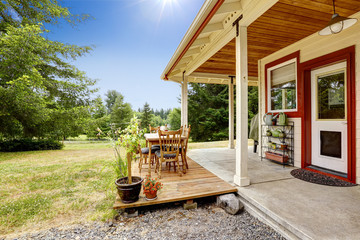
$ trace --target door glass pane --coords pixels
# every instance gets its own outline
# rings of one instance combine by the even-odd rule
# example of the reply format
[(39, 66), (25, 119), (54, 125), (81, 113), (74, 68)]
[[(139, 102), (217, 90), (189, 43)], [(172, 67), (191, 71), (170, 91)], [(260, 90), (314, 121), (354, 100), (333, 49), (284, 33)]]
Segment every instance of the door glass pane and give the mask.
[(318, 119), (345, 119), (345, 80), (344, 82), (345, 74), (343, 69), (339, 72), (333, 73), (321, 76), (319, 76), (317, 80), (318, 84)]
[(337, 158), (341, 158), (341, 132), (327, 131), (320, 131), (320, 154), (326, 156), (334, 157)]

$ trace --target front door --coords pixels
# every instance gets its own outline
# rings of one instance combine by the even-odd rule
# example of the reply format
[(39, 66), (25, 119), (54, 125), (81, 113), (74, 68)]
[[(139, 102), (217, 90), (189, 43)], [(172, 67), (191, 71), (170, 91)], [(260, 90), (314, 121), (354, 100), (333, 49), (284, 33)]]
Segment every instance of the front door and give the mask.
[(316, 69), (311, 71), (311, 98), (311, 116), (312, 122), (311, 126), (312, 140), (312, 165), (338, 172), (347, 173), (347, 123), (346, 78), (346, 62), (343, 62)]

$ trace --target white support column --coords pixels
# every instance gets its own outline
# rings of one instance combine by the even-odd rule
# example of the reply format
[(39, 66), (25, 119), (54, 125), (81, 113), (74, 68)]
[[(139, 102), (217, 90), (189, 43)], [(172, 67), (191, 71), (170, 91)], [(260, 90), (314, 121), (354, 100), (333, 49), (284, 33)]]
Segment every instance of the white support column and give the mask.
[(250, 180), (248, 176), (248, 168), (247, 164), (248, 158), (248, 79), (247, 36), (247, 27), (243, 26), (239, 26), (239, 34), (236, 38), (236, 106), (236, 173), (234, 177), (234, 183), (240, 186), (246, 186), (250, 185)]
[(233, 149), (235, 148), (234, 143), (234, 90), (233, 79), (232, 77), (229, 83), (229, 149)]
[(184, 79), (181, 86), (182, 91), (181, 92), (181, 126), (188, 126), (188, 87), (187, 76), (184, 76)]

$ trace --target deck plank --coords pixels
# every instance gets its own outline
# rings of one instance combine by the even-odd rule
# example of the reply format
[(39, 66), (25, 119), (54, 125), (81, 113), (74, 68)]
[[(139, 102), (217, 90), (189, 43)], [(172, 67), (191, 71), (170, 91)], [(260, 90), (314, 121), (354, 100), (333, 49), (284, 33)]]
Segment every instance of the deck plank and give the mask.
[[(140, 198), (137, 202), (128, 204), (122, 203), (118, 197), (116, 200), (113, 207), (114, 209), (129, 208), (145, 206), (186, 200), (219, 195), (227, 193), (237, 192), (236, 188), (230, 184), (219, 178), (198, 164), (188, 157), (188, 162), (189, 168), (186, 174), (184, 174), (180, 177), (172, 168), (170, 172), (163, 167), (161, 183), (163, 183), (163, 189), (158, 194), (158, 199), (151, 201), (146, 200), (142, 192), (140, 194)], [(148, 172), (147, 165), (144, 165), (140, 175), (137, 164), (133, 164), (133, 175), (138, 176), (145, 177)], [(152, 168), (152, 177), (157, 177), (157, 175)]]

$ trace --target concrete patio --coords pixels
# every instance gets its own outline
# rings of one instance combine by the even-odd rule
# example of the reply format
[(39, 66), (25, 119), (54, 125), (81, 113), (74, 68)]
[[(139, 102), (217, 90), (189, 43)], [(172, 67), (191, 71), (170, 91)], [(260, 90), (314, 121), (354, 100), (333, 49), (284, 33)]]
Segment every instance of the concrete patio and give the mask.
[[(249, 147), (249, 155), (248, 168), (251, 185), (246, 187), (238, 187), (238, 193), (247, 210), (251, 213), (264, 221), (281, 233), (285, 237), (289, 239), (360, 239), (360, 187), (333, 187), (314, 184), (293, 178), (289, 173), (294, 167), (285, 167), (265, 160), (263, 162), (257, 154), (252, 153), (252, 147)], [(204, 167), (229, 183), (233, 183), (233, 177), (235, 173), (235, 149), (215, 148), (213, 149), (195, 149), (189, 151), (188, 156), (195, 161)]]

